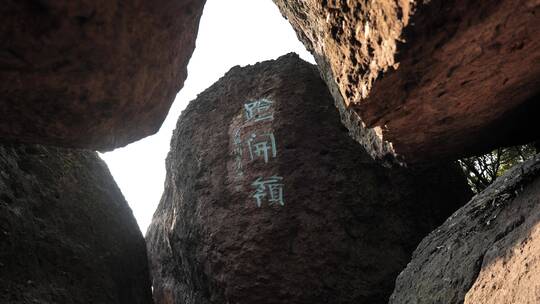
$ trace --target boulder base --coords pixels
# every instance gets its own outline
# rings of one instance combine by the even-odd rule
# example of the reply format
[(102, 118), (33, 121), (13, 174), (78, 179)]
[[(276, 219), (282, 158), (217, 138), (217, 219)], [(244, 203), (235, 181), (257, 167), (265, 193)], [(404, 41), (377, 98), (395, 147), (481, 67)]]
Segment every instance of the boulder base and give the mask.
[(540, 303), (540, 250), (540, 153), (532, 159), (510, 170), (453, 215), (441, 226), (424, 239), (414, 253), (412, 261), (400, 275), (390, 302), (392, 304), (430, 304), (437, 303), (458, 304), (462, 303), (469, 304), (487, 303), (494, 304), (525, 304)]
[(0, 303), (18, 304), (37, 303), (68, 303), (79, 304), (96, 303), (119, 304), (152, 304), (151, 292), (144, 240), (131, 211), (103, 161), (93, 152), (47, 148), (35, 145), (0, 145)]

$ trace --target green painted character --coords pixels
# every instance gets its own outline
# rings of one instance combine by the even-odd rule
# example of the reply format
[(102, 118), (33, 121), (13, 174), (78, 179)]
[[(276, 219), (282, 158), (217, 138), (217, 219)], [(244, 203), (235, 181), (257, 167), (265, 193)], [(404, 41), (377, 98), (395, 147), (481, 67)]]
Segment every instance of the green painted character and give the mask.
[(284, 206), (285, 204), (284, 199), (283, 186), (282, 182), (283, 178), (278, 176), (272, 176), (266, 180), (261, 177), (257, 178), (252, 184), (252, 185), (256, 190), (252, 197), (255, 198), (257, 207), (261, 207), (262, 203), (265, 197), (269, 204), (269, 205), (278, 204)]
[(246, 103), (244, 106), (246, 121), (254, 121), (273, 120), (273, 114), (271, 110), (271, 105), (272, 107), (273, 102), (267, 99), (263, 98), (258, 100)]
[[(265, 163), (268, 163), (269, 157), (275, 158), (277, 155), (277, 149), (275, 137), (272, 133), (265, 134), (261, 136), (257, 136), (254, 132), (247, 141), (251, 160), (254, 160), (256, 157), (263, 158)], [(266, 139), (262, 140), (259, 138), (266, 137)]]

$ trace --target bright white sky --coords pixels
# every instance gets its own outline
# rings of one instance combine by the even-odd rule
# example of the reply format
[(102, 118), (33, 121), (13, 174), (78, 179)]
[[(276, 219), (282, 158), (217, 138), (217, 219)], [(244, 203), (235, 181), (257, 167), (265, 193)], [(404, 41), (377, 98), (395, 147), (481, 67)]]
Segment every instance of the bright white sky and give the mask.
[(167, 118), (158, 133), (120, 149), (101, 155), (108, 165), (117, 183), (131, 207), (143, 233), (145, 232), (162, 195), (165, 175), (165, 159), (169, 149), (170, 139), (180, 113), (198, 94), (210, 86), (235, 65), (243, 66), (270, 59), (274, 59), (289, 52), (295, 52), (303, 59), (314, 63), (313, 58), (298, 40), (291, 26), (282, 16), (271, 0), (207, 0), (201, 21), (195, 50), (188, 66), (188, 76), (183, 88), (177, 96)]

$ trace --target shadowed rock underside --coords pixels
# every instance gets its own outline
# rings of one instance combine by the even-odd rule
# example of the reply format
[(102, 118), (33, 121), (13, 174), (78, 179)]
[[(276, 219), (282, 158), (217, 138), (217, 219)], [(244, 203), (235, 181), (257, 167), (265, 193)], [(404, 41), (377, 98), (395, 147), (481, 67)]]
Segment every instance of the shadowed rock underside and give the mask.
[(539, 138), (536, 118), (540, 113), (538, 102), (540, 83), (540, 40), (536, 38), (540, 28), (540, 2), (533, 0), (476, 1), (464, 0), (400, 1), (273, 0), (296, 31), (299, 38), (313, 54), (342, 114), (342, 120), (356, 140), (360, 142), (373, 157), (414, 163), (450, 159), (486, 152), (498, 146), (526, 143)]
[(103, 150), (111, 150), (157, 132), (167, 114), (176, 94), (182, 87), (187, 74), (187, 63), (194, 49), (199, 20), (205, 0), (158, 0), (154, 1), (134, 0), (125, 1), (111, 0), (74, 1), (64, 0), (49, 1), (9, 0), (3, 2), (0, 8), (0, 39), (2, 43), (0, 50), (0, 118), (0, 139), (12, 141)]

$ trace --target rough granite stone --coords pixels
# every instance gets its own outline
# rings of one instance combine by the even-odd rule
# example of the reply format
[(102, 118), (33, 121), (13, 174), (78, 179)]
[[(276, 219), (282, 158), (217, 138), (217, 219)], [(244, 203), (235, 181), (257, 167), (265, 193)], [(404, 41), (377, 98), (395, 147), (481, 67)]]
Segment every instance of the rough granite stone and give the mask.
[(49, 148), (36, 145), (1, 145), (0, 150), (0, 303), (13, 304), (37, 303), (42, 304), (152, 304), (149, 274), (144, 240), (130, 209), (104, 163), (95, 152)]
[(398, 277), (390, 304), (477, 304), (481, 303), (498, 304), (529, 304), (540, 303), (540, 157), (540, 153), (532, 159), (511, 169), (449, 218), (445, 223), (434, 231), (420, 243), (407, 267)]
[(496, 147), (530, 142), (540, 137), (536, 120), (540, 113), (538, 98), (540, 91), (540, 41), (537, 37), (540, 30), (540, 0), (491, 0), (483, 1), (461, 0), (382, 0), (378, 1), (312, 0), (274, 0), (284, 16), (289, 20), (301, 41), (313, 54), (342, 114), (342, 120), (352, 135), (374, 158), (409, 163), (425, 163), (487, 152)]
[(113, 0), (6, 0), (0, 7), (0, 39), (2, 43), (0, 50), (0, 139), (12, 141), (103, 150), (111, 150), (157, 132), (167, 114), (176, 94), (182, 87), (187, 74), (187, 63), (194, 49), (199, 20), (205, 0), (129, 0), (125, 1)]
[(155, 304), (269, 303), (387, 303), (397, 275), (406, 266), (412, 252), (422, 238), (468, 200), (470, 191), (460, 170), (453, 164), (421, 169), (385, 168), (375, 161), (350, 137), (340, 121), (331, 96), (315, 67), (290, 54), (276, 60), (245, 67), (234, 67), (225, 76), (190, 103), (178, 121), (167, 160), (167, 174), (164, 193), (146, 237), (153, 280)]

